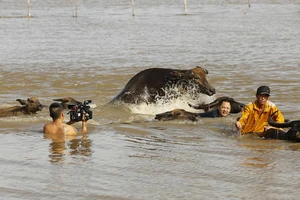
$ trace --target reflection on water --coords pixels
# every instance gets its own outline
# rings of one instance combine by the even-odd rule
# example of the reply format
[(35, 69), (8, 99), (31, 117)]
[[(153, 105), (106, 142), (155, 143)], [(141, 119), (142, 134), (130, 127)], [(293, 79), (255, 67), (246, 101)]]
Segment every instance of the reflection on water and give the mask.
[(269, 160), (265, 158), (257, 157), (248, 157), (250, 158), (246, 158), (248, 159), (242, 163), (242, 165), (249, 166), (257, 168), (268, 168), (270, 164), (271, 164), (273, 163)]
[(65, 136), (60, 134), (52, 135), (46, 135), (45, 133), (44, 137), (45, 139), (49, 139), (51, 141), (49, 145), (50, 158), (50, 162), (55, 163), (64, 161), (66, 156), (70, 155), (75, 156), (73, 155), (90, 156), (92, 155), (92, 140), (88, 139), (88, 135), (70, 136)]
[[(245, 157), (245, 159), (241, 161), (241, 165), (253, 168), (265, 168), (269, 170), (273, 168), (275, 168), (278, 157), (274, 156), (274, 154), (277, 154), (277, 151), (282, 151), (283, 153), (287, 152), (284, 150), (289, 149), (296, 150), (300, 150), (300, 144), (292, 142), (282, 141), (278, 140), (266, 139), (259, 138), (258, 136), (254, 136), (250, 134), (247, 134), (246, 137), (240, 137), (239, 139), (240, 143), (236, 146), (248, 149), (252, 152), (250, 156)], [(288, 157), (288, 154), (286, 154), (286, 157)]]

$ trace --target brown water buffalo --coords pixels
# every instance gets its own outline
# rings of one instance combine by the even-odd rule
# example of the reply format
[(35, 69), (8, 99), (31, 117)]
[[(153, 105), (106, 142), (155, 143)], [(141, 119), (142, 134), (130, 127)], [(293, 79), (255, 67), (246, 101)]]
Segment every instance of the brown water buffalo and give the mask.
[(202, 67), (196, 66), (198, 67), (188, 70), (171, 69), (159, 68), (151, 68), (144, 70), (140, 72), (130, 79), (122, 91), (115, 97), (109, 102), (111, 103), (116, 101), (120, 101), (126, 103), (134, 103), (138, 104), (143, 102), (150, 103), (156, 102), (159, 99), (166, 96), (166, 90), (173, 88), (177, 88), (182, 93), (192, 93), (193, 90), (197, 93), (202, 93), (211, 96), (215, 93), (215, 88), (210, 85), (206, 78), (208, 71)]
[(157, 119), (161, 121), (165, 121), (169, 120), (180, 119), (187, 120), (196, 121), (198, 120), (200, 116), (198, 114), (186, 111), (183, 109), (173, 109), (175, 110), (165, 112), (163, 113), (157, 114), (155, 117), (155, 119)]
[(64, 97), (66, 98), (53, 99), (53, 101), (59, 101), (62, 105), (64, 109), (68, 109), (68, 105), (76, 105), (81, 103), (82, 102), (78, 101), (71, 97)]
[(23, 115), (36, 114), (37, 111), (41, 111), (43, 108), (44, 107), (48, 107), (46, 106), (41, 104), (38, 99), (37, 97), (31, 97), (26, 100), (16, 99), (22, 106), (15, 106), (7, 108), (1, 108), (0, 111), (0, 117), (5, 117)]
[(213, 109), (217, 109), (218, 106), (221, 101), (225, 101), (224, 100), (229, 102), (231, 106), (231, 110), (230, 113), (238, 113), (242, 111), (242, 110), (245, 106), (245, 104), (235, 101), (234, 99), (229, 97), (223, 96), (218, 98), (214, 101), (208, 104), (193, 105), (189, 104), (189, 106), (195, 109), (202, 109), (206, 112), (207, 112)]
[(268, 122), (271, 126), (279, 128), (290, 128), (285, 134), (284, 140), (285, 139), (291, 141), (293, 141), (300, 142), (300, 120), (291, 121), (287, 120), (283, 123), (279, 123), (274, 121), (272, 117), (274, 116), (277, 111), (276, 111), (268, 118)]

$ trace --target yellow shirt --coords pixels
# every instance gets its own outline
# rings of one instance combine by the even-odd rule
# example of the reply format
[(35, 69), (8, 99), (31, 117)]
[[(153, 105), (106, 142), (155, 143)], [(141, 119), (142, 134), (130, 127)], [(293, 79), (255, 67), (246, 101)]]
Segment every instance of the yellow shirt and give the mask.
[(279, 111), (273, 116), (273, 120), (277, 122), (282, 123), (284, 122), (284, 118), (282, 114), (278, 108), (275, 104), (269, 101), (267, 101), (264, 110), (261, 114), (260, 117), (258, 112), (259, 110), (255, 102), (250, 103), (243, 108), (241, 119), (240, 117), (239, 121), (242, 125), (242, 129), (241, 134), (249, 133), (253, 132), (257, 133), (261, 133), (264, 132), (264, 127), (268, 125), (268, 119), (270, 115), (277, 111)]

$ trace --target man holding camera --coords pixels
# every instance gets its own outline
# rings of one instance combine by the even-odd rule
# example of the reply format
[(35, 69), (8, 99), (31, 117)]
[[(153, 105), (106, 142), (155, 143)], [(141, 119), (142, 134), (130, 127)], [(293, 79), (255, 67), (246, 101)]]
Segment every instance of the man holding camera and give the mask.
[[(64, 123), (64, 114), (62, 105), (60, 103), (54, 102), (56, 103), (52, 103), (49, 108), (50, 115), (53, 120), (53, 121), (49, 123), (44, 125), (43, 129), (43, 133), (46, 134), (56, 134), (73, 135), (77, 135), (78, 133), (77, 129), (74, 127), (70, 125), (74, 123), (77, 121), (69, 121), (68, 123)], [(79, 133), (85, 134), (89, 131), (87, 131), (87, 125), (86, 127), (87, 120), (85, 116), (85, 114), (83, 114), (82, 117), (82, 131)]]

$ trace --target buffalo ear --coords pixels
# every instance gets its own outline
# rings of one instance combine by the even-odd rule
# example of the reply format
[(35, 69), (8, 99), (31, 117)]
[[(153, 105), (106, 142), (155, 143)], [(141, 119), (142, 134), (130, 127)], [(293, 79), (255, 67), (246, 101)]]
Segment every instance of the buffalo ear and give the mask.
[(209, 73), (208, 70), (200, 66), (195, 66), (198, 68), (202, 68), (207, 75)]
[(70, 102), (69, 98), (63, 98), (59, 99), (53, 99), (53, 101), (58, 101), (62, 103), (65, 103)]
[(60, 99), (53, 99), (53, 101), (58, 101), (62, 102), (64, 100)]
[(67, 103), (71, 101), (68, 99), (62, 99), (62, 103)]
[(16, 99), (16, 101), (17, 101), (22, 105), (27, 105), (26, 101), (27, 103), (27, 101), (19, 99)]

